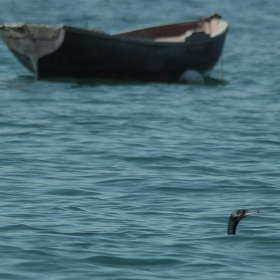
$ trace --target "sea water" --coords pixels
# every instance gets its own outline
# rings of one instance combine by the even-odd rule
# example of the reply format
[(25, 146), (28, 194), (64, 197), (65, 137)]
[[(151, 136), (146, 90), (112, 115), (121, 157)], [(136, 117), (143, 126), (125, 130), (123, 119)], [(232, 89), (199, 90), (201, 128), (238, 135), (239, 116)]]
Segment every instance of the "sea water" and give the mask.
[[(0, 258), (0, 279), (7, 279), (206, 279), (279, 279), (280, 247), (280, 88), (279, 67), (280, 51), (279, 14), (280, 10), (278, 1), (232, 1), (160, 0), (148, 1), (50, 0), (40, 1), (0, 0), (0, 22), (9, 23), (26, 22), (94, 28), (110, 33), (150, 25), (196, 19), (218, 12), (229, 22), (229, 31), (224, 49), (222, 71), (218, 63), (210, 79), (204, 85), (89, 79), (52, 79), (38, 80), (16, 60), (4, 44), (0, 42)], [(235, 236), (227, 236), (227, 224), (230, 213), (238, 208), (259, 209), (260, 213), (241, 220)]]

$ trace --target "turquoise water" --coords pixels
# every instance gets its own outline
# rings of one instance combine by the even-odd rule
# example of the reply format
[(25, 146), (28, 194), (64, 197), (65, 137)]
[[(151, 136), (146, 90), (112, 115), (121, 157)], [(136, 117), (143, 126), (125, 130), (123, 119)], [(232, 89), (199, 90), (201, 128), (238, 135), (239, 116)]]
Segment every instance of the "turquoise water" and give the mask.
[[(111, 32), (148, 25), (192, 19), (218, 12), (229, 22), (230, 28), (223, 56), (223, 81), (220, 81), (220, 66), (216, 67), (212, 75), (213, 79), (202, 85), (131, 82), (89, 79), (84, 80), (70, 79), (38, 80), (17, 62), (4, 44), (0, 42), (0, 162), (0, 279), (219, 279), (279, 279), (280, 245), (280, 211), (279, 206), (280, 184), (280, 93), (279, 62), (280, 50), (278, 1), (186, 1), (182, 0), (166, 1), (100, 1), (74, 0), (65, 2), (60, 0), (32, 1), (1, 1), (0, 22), (13, 23), (22, 21), (55, 24), (61, 23), (83, 27), (87, 19), (89, 27)], [(259, 209), (260, 213), (241, 220), (236, 236), (227, 236), (227, 224), (230, 213), (238, 208)]]

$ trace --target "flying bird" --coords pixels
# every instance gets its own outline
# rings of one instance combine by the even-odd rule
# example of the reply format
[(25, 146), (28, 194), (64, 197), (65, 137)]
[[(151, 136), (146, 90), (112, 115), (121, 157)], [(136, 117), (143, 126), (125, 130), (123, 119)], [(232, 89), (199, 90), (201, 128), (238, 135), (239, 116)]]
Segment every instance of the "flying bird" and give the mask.
[(235, 235), (236, 233), (236, 229), (238, 224), (241, 220), (249, 215), (257, 213), (259, 213), (259, 210), (252, 210), (240, 209), (233, 212), (232, 213), (229, 219), (228, 226), (228, 235)]

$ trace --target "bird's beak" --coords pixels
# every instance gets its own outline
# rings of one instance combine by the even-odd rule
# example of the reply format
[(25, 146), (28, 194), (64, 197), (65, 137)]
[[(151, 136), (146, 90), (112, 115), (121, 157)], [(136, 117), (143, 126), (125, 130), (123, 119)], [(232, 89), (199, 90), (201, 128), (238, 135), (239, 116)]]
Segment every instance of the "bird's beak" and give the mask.
[(259, 213), (259, 210), (247, 210), (245, 214), (245, 217), (249, 215), (256, 214), (254, 213)]

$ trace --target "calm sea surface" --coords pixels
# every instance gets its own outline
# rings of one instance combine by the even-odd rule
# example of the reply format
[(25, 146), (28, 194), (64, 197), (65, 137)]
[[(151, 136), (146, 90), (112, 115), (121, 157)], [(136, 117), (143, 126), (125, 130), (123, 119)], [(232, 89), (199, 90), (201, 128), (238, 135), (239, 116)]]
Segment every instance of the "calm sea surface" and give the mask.
[[(47, 0), (43, 1), (0, 0), (0, 23), (32, 22), (58, 25), (63, 24), (84, 27), (87, 20), (89, 27), (112, 32), (149, 25), (195, 19), (216, 12), (221, 14), (229, 23), (230, 27), (223, 55), (223, 81), (219, 80), (221, 66), (217, 65), (210, 80), (204, 85), (190, 85), (171, 83), (151, 83), (88, 79), (84, 80), (70, 79), (38, 80), (17, 61), (1, 41), (0, 44), (0, 279), (132, 279), (279, 279), (280, 247), (280, 62), (279, 1), (241, 0), (210, 1), (184, 0), (134, 0), (105, 1), (93, 0)], [(239, 224), (236, 236), (227, 236), (227, 224), (230, 213), (239, 208), (259, 209), (261, 213), (248, 217)]]

